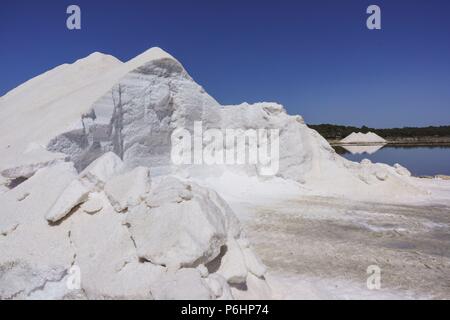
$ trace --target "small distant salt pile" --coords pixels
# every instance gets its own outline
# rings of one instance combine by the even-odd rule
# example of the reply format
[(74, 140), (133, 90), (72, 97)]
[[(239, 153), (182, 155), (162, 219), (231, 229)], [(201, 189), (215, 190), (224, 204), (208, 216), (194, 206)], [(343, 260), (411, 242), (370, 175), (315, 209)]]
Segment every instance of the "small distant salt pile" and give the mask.
[(378, 135), (372, 132), (369, 132), (365, 134), (360, 132), (357, 133), (353, 132), (350, 135), (340, 141), (341, 143), (346, 144), (382, 144), (387, 143), (387, 141)]

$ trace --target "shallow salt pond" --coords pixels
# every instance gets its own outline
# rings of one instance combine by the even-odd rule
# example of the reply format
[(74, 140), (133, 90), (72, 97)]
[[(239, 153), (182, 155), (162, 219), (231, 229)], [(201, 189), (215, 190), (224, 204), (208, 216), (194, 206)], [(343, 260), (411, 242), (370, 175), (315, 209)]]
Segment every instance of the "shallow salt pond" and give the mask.
[(450, 146), (428, 146), (424, 147), (420, 146), (400, 146), (387, 145), (383, 146), (334, 146), (335, 150), (342, 156), (349, 160), (359, 162), (364, 159), (368, 159), (374, 162), (386, 163), (390, 165), (398, 163), (407, 168), (411, 171), (413, 175), (418, 176), (450, 175)]

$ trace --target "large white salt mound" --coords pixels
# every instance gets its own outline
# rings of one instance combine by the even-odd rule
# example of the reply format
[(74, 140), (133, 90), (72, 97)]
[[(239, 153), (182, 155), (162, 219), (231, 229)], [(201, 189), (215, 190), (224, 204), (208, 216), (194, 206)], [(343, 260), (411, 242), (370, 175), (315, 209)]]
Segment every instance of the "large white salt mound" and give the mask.
[[(323, 193), (373, 199), (408, 195), (419, 192), (416, 188), (410, 187), (411, 181), (397, 174), (395, 170), (379, 169), (373, 171), (383, 171), (387, 178), (382, 180), (374, 180), (360, 172), (366, 170), (361, 166), (350, 162), (337, 155), (327, 141), (315, 131), (308, 128), (301, 117), (288, 115), (283, 107), (276, 103), (264, 102), (252, 104), (245, 103), (234, 106), (222, 106), (192, 79), (180, 63), (169, 55), (163, 54), (159, 48), (132, 60), (135, 68), (124, 75), (103, 95), (93, 103), (82, 119), (82, 129), (73, 129), (53, 137), (48, 145), (49, 150), (66, 153), (75, 164), (77, 169), (82, 169), (103, 154), (112, 151), (122, 159), (126, 168), (133, 168), (139, 166), (151, 167), (153, 175), (165, 175), (169, 174), (192, 178), (198, 181), (220, 177), (232, 172), (247, 178), (256, 177), (268, 178), (263, 176), (267, 167), (260, 163), (255, 164), (233, 165), (218, 164), (212, 165), (174, 165), (171, 158), (172, 142), (172, 133), (178, 129), (185, 129), (192, 133), (196, 122), (201, 122), (203, 129), (217, 129), (225, 134), (227, 129), (279, 129), (279, 160), (274, 169), (277, 178), (288, 179), (303, 184), (309, 188)], [(355, 140), (380, 141), (374, 135), (369, 134)], [(239, 183), (231, 189), (238, 195), (242, 193), (240, 186), (247, 185)], [(219, 152), (227, 152), (230, 147), (225, 144)], [(403, 189), (397, 190), (398, 185), (407, 185)], [(138, 66), (136, 65), (147, 59), (148, 61)], [(382, 186), (376, 181), (382, 181)]]
[[(5, 133), (16, 140), (13, 146), (6, 148), (5, 156), (0, 159), (0, 168), (14, 168), (14, 160), (20, 157), (15, 149), (25, 148), (36, 140), (52, 151), (66, 154), (80, 171), (105, 153), (113, 152), (123, 161), (124, 167), (131, 168), (139, 166), (150, 167), (153, 175), (173, 174), (194, 179), (200, 181), (234, 173), (245, 178), (260, 177), (266, 168), (260, 164), (234, 165), (195, 165), (175, 166), (171, 160), (171, 134), (177, 129), (183, 128), (193, 132), (194, 122), (201, 121), (204, 129), (214, 128), (224, 132), (228, 129), (278, 129), (280, 134), (279, 141), (279, 161), (276, 177), (285, 180), (292, 180), (320, 193), (377, 199), (391, 197), (394, 193), (399, 198), (417, 191), (412, 180), (398, 175), (395, 170), (385, 169), (388, 178), (383, 180), (382, 186), (377, 183), (367, 183), (370, 179), (361, 174), (362, 166), (350, 162), (337, 155), (325, 139), (315, 131), (308, 128), (301, 117), (288, 115), (282, 105), (266, 102), (233, 106), (222, 106), (194, 81), (179, 62), (159, 48), (153, 48), (126, 63), (114, 66), (96, 82), (89, 82), (74, 95), (70, 94), (61, 98), (65, 108), (57, 108), (51, 102), (48, 106), (52, 121), (46, 124), (39, 115), (39, 106), (28, 100), (31, 109), (35, 108), (32, 128), (26, 127), (26, 135), (16, 126)], [(20, 121), (20, 103), (12, 96), (0, 102), (6, 106), (0, 111), (0, 121), (2, 110), (14, 110), (14, 116)], [(352, 138), (358, 141), (382, 142), (372, 134), (364, 135), (354, 133)], [(241, 185), (247, 184), (239, 184), (232, 189), (237, 195), (242, 194)], [(73, 125), (63, 125), (62, 118), (66, 117)], [(400, 190), (396, 189), (399, 184), (408, 186)], [(224, 151), (228, 150), (229, 146), (224, 146)], [(65, 109), (71, 109), (68, 115)], [(0, 148), (3, 141), (0, 137)], [(25, 118), (31, 117), (26, 113)]]
[(362, 144), (366, 143), (371, 144), (378, 143), (383, 144), (387, 142), (387, 141), (378, 135), (372, 132), (369, 132), (365, 134), (360, 132), (357, 133), (353, 132), (350, 135), (340, 141), (340, 143), (349, 144)]
[[(427, 195), (405, 168), (364, 161), (360, 163), (350, 162), (337, 155), (324, 138), (306, 126), (301, 116), (289, 116), (280, 104), (266, 102), (223, 107), (194, 81), (179, 62), (159, 48), (153, 48), (125, 64), (102, 54), (95, 54), (72, 65), (60, 67), (17, 88), (0, 99), (0, 170), (7, 177), (0, 177), (1, 188), (0, 201), (0, 298), (64, 297), (101, 298), (212, 298), (216, 299), (270, 297), (270, 288), (265, 280), (265, 269), (243, 236), (235, 213), (217, 192), (224, 191), (252, 200), (255, 192), (277, 195), (287, 192), (307, 192), (364, 199), (390, 201), (397, 197)], [(279, 129), (279, 169), (274, 177), (261, 176), (262, 164), (228, 165), (174, 165), (171, 159), (171, 134), (177, 129), (184, 128), (192, 132), (196, 121), (201, 121), (205, 129)], [(65, 290), (63, 285), (72, 266), (79, 266), (81, 273), (81, 288), (77, 291)], [(11, 190), (11, 178), (29, 178)], [(34, 145), (45, 145), (47, 150), (35, 152)], [(366, 135), (371, 142), (379, 139), (372, 135)], [(352, 139), (362, 139), (357, 133)]]

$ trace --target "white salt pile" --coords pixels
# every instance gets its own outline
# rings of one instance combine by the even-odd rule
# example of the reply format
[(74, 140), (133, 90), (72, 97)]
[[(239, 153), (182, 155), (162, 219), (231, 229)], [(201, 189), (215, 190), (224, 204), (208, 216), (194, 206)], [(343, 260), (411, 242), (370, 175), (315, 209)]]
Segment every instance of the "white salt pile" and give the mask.
[(387, 143), (387, 141), (378, 135), (372, 132), (369, 132), (365, 134), (360, 132), (357, 133), (353, 132), (350, 135), (340, 141), (340, 143), (345, 144), (382, 144)]
[[(153, 48), (124, 64), (113, 57), (97, 53), (69, 65), (60, 66), (27, 82), (0, 98), (0, 260), (0, 299), (61, 298), (249, 299), (271, 297), (271, 290), (265, 279), (266, 269), (252, 250), (242, 231), (238, 219), (246, 212), (233, 212), (224, 197), (244, 197), (251, 202), (256, 193), (282, 196), (288, 192), (316, 192), (321, 194), (374, 199), (426, 195), (404, 167), (379, 164), (350, 162), (337, 155), (324, 138), (306, 126), (301, 116), (289, 116), (281, 105), (274, 103), (243, 104), (235, 106), (222, 106), (194, 81), (179, 62), (159, 48)], [(220, 130), (258, 128), (279, 129), (279, 169), (275, 177), (260, 177), (258, 164), (228, 165), (174, 165), (171, 160), (171, 133), (180, 128), (192, 129), (196, 121), (202, 121), (206, 127)], [(73, 268), (79, 271), (80, 286), (67, 285), (73, 278)], [(362, 141), (382, 142), (378, 136), (368, 133)]]

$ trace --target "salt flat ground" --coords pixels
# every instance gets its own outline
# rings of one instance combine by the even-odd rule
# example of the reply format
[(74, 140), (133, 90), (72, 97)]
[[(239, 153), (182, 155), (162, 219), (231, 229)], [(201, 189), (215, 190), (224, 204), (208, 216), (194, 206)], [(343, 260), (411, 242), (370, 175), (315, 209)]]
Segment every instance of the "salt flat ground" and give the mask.
[[(277, 293), (278, 298), (291, 299), (408, 299), (412, 298), (427, 299), (450, 299), (450, 207), (443, 205), (394, 205), (352, 201), (336, 198), (313, 196), (305, 196), (271, 205), (258, 206), (247, 204), (233, 204), (248, 213), (241, 218), (245, 230), (257, 252), (269, 269), (273, 286)], [(368, 275), (366, 271), (369, 265), (378, 265), (381, 269), (381, 290), (368, 290), (366, 284)]]

